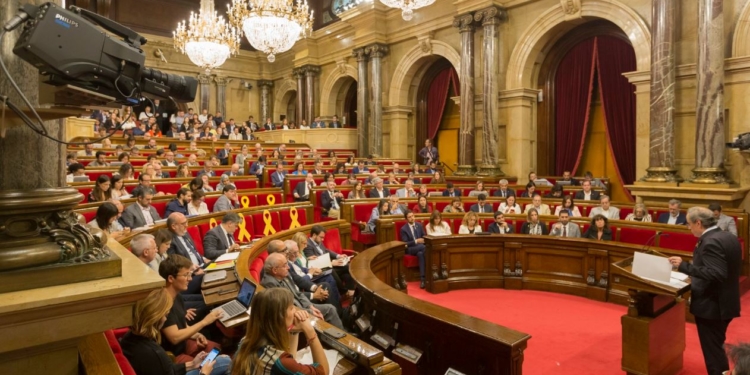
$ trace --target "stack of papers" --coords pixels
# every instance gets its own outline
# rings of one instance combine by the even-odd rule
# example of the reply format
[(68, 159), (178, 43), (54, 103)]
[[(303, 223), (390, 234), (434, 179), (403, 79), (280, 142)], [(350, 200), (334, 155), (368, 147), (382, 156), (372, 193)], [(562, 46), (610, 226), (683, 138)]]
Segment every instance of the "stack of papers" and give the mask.
[[(329, 375), (333, 375), (336, 367), (339, 361), (344, 358), (342, 354), (335, 350), (331, 349), (325, 349), (325, 354), (328, 362), (329, 370)], [(309, 365), (314, 363), (310, 347), (309, 346), (298, 351), (296, 356), (296, 360), (301, 364), (305, 365)]]

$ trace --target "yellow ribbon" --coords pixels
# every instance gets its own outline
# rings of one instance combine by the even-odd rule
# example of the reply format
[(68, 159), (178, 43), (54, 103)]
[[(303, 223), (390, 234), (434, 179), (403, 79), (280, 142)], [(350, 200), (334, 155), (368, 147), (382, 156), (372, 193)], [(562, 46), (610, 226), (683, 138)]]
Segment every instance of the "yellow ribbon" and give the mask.
[(275, 228), (273, 228), (271, 215), (269, 211), (268, 210), (264, 210), (263, 215), (263, 219), (265, 223), (264, 235), (275, 234), (276, 232)]
[(238, 238), (240, 242), (250, 242), (252, 238), (248, 230), (247, 229), (247, 222), (243, 214), (242, 213), (238, 213), (241, 219), (240, 225), (238, 226), (239, 228), (239, 233)]
[(275, 205), (275, 196), (271, 194), (270, 193), (267, 197), (267, 201), (268, 205), (272, 206)]
[(299, 215), (297, 209), (293, 206), (290, 210), (290, 216), (292, 221), (290, 225), (289, 229), (293, 229), (301, 227), (301, 225), (298, 221), (298, 217)]
[(215, 228), (218, 224), (215, 218), (210, 218), (209, 225), (211, 229)]
[(249, 208), (250, 204), (250, 201), (248, 196), (242, 196), (240, 200), (241, 203), (243, 208)]

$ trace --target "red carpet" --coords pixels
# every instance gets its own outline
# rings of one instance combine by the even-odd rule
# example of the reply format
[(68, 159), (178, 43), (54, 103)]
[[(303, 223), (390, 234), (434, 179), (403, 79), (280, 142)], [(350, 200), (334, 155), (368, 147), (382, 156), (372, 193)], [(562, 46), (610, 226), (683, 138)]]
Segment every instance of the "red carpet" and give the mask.
[[(409, 294), (414, 297), (482, 319), (527, 333), (531, 335), (523, 366), (523, 372), (528, 375), (567, 374), (573, 375), (594, 374), (624, 374), (620, 367), (621, 353), (621, 332), (620, 317), (626, 313), (626, 307), (611, 303), (599, 302), (576, 296), (534, 291), (515, 291), (499, 289), (481, 289), (456, 291), (435, 295), (420, 290), (417, 283), (409, 283)], [(688, 323), (686, 327), (686, 349), (684, 355), (684, 369), (679, 375), (706, 374), (695, 325)], [(727, 343), (750, 340), (750, 292), (741, 297), (743, 317), (734, 319), (729, 327)]]

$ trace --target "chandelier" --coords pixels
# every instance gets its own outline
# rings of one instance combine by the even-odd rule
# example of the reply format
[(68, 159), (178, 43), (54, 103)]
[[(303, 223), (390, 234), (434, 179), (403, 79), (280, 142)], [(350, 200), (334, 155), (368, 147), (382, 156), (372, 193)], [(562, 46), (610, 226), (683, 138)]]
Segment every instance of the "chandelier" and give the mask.
[(268, 55), (268, 62), (274, 62), (276, 54), (290, 50), (296, 41), (307, 36), (311, 29), (313, 17), (306, 0), (256, 0), (232, 0), (228, 15), (230, 22), (235, 26), (242, 29), (249, 42), (253, 47)]
[(229, 56), (237, 53), (240, 42), (240, 35), (236, 28), (227, 23), (215, 10), (213, 0), (201, 0), (201, 8), (198, 14), (192, 12), (188, 21), (182, 21), (173, 33), (175, 48), (188, 56), (192, 63), (204, 69), (207, 73), (223, 64)]
[(416, 9), (431, 5), (436, 1), (434, 0), (380, 0), (383, 4), (389, 7), (402, 9), (402, 18), (406, 21), (410, 21), (413, 17), (413, 10)]

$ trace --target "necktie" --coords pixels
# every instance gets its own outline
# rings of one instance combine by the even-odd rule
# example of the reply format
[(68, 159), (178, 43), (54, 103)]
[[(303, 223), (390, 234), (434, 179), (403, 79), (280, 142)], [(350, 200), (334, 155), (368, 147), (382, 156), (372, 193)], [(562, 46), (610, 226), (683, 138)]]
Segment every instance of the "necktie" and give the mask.
[(416, 240), (415, 229), (414, 230), (414, 225), (412, 225), (414, 224), (410, 225), (410, 227), (414, 240)]
[(480, 205), (479, 208), (479, 213), (483, 213), (484, 211), (484, 207)]
[(185, 235), (183, 239), (187, 245), (189, 251), (194, 255), (198, 262), (198, 266), (203, 266), (205, 262), (203, 261), (203, 257), (198, 253), (192, 240), (189, 235)]
[(335, 209), (339, 209), (339, 207), (335, 195), (334, 197), (334, 192), (330, 192), (330, 194), (332, 201), (332, 207)]
[(232, 234), (228, 233), (227, 234), (228, 244), (229, 246), (233, 245), (234, 241), (233, 240)]
[(563, 225), (563, 237), (567, 237), (567, 225)]

